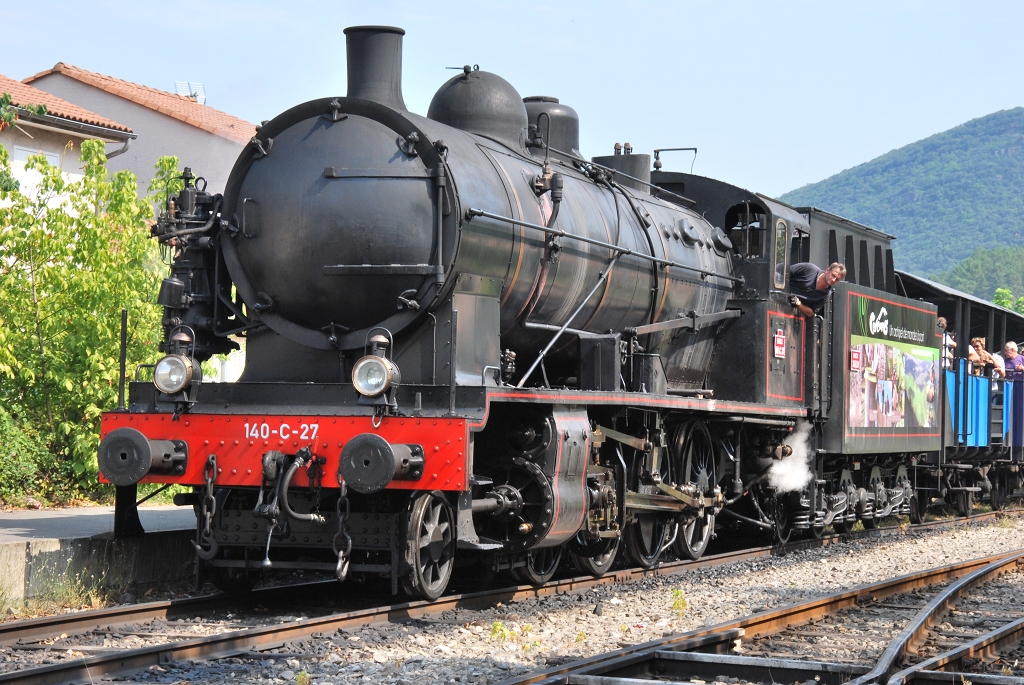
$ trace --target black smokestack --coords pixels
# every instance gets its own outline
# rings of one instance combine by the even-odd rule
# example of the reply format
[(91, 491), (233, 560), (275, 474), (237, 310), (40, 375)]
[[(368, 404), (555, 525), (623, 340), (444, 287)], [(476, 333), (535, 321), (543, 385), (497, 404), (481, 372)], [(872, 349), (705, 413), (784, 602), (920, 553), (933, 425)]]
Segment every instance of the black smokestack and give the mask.
[(363, 98), (399, 110), (406, 110), (401, 88), (402, 72), (402, 37), (406, 32), (401, 28), (381, 26), (357, 26), (344, 29), (347, 39), (347, 55), (348, 97)]

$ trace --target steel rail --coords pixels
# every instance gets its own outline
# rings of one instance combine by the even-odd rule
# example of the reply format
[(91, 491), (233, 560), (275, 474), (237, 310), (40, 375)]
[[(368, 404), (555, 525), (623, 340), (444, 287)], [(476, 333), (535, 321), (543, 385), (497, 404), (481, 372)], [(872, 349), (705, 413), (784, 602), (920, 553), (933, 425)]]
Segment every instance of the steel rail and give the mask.
[(1010, 566), (1024, 565), (1024, 552), (1019, 552), (993, 562), (985, 567), (975, 571), (953, 583), (930, 600), (899, 635), (890, 642), (871, 671), (851, 681), (849, 685), (865, 685), (882, 682), (895, 670), (894, 668), (908, 652), (913, 652), (924, 641), (932, 627), (937, 624), (963, 593), (1010, 570)]
[[(198, 637), (194, 639), (98, 655), (58, 664), (46, 665), (0, 675), (0, 684), (58, 684), (143, 670), (151, 666), (189, 659), (218, 659), (258, 652), (288, 642), (343, 628), (368, 626), (372, 624), (405, 621), (458, 608), (485, 608), (492, 604), (582, 591), (602, 585), (632, 581), (827, 546), (845, 539), (873, 538), (905, 534), (903, 528), (894, 526), (841, 536), (837, 535), (791, 543), (784, 546), (768, 546), (734, 551), (705, 557), (697, 561), (679, 561), (662, 564), (650, 569), (625, 569), (596, 578), (588, 576), (559, 580), (538, 588), (524, 586), (445, 596), (434, 602), (415, 601), (312, 618)], [(222, 606), (238, 606), (239, 599), (224, 595), (214, 595), (14, 622), (0, 625), (0, 639), (9, 644), (28, 637), (53, 636), (56, 631), (69, 632), (69, 618), (80, 632), (161, 617), (161, 612), (190, 613), (200, 606), (209, 611), (211, 601)], [(272, 596), (279, 602), (298, 590), (312, 591), (329, 586), (338, 587), (335, 580), (292, 586), (283, 586), (256, 591), (241, 602), (255, 601), (266, 602)], [(997, 514), (992, 512), (968, 518), (934, 521), (914, 526), (911, 530), (938, 529), (988, 519)], [(723, 632), (734, 626), (726, 624), (680, 638), (721, 643)], [(973, 569), (980, 562), (974, 561), (955, 565)], [(750, 634), (750, 628), (744, 623), (743, 628)]]
[(305, 595), (316, 598), (325, 586), (337, 581), (315, 581), (306, 583), (284, 585), (258, 589), (242, 597), (222, 593), (120, 606), (0, 623), (0, 647), (53, 637), (62, 633), (73, 635), (89, 632), (96, 629), (181, 616), (192, 616), (222, 609), (230, 609), (245, 605), (268, 604), (274, 605), (287, 601), (293, 601)]
[[(896, 673), (889, 678), (886, 685), (905, 685), (918, 680), (937, 680), (940, 676), (945, 682), (950, 682), (950, 676), (954, 674), (963, 674), (969, 682), (980, 682), (974, 677), (981, 674), (969, 674), (963, 673), (966, 660), (987, 657), (998, 653), (1004, 649), (1024, 641), (1024, 617), (997, 628), (955, 648), (914, 665)], [(1012, 679), (1024, 683), (1024, 678), (1017, 677)], [(959, 683), (963, 680), (954, 677), (952, 682)], [(948, 667), (952, 667), (953, 671), (942, 671)]]
[(916, 676), (916, 681), (923, 683), (933, 683), (939, 685), (1024, 685), (1024, 677), (1004, 676), (1000, 675), (946, 671), (919, 671)]
[[(233, 596), (221, 593), (62, 614), (0, 623), (0, 646), (52, 637), (63, 632), (72, 635), (88, 632), (94, 629), (187, 615), (258, 604), (275, 604), (296, 600), (296, 593), (317, 596), (326, 588), (338, 587), (337, 581), (331, 579), (257, 589), (244, 596)], [(660, 574), (671, 574), (687, 570), (748, 560), (824, 547), (844, 540), (894, 536), (916, 531), (939, 530), (957, 525), (980, 523), (1003, 514), (1017, 511), (989, 512), (975, 514), (968, 518), (944, 519), (917, 524), (905, 530), (896, 525), (842, 535), (834, 534), (815, 539), (792, 541), (783, 546), (774, 545), (743, 549), (707, 556), (698, 561), (683, 561), (665, 562), (643, 573), (643, 577)], [(609, 575), (622, 583), (625, 570)]]
[[(347, 612), (292, 622), (198, 637), (192, 640), (176, 642), (88, 657), (71, 662), (43, 666), (0, 675), (0, 683), (63, 683), (141, 670), (152, 666), (180, 660), (220, 658), (251, 653), (251, 649), (306, 638), (316, 633), (333, 632), (340, 628), (360, 627), (372, 624), (403, 621), (459, 608), (484, 608), (497, 603), (576, 592), (601, 585), (624, 582), (769, 556), (779, 548), (761, 547), (706, 557), (697, 561), (673, 562), (650, 569), (620, 570), (598, 578), (587, 576), (555, 581), (538, 588), (527, 585), (503, 589), (445, 596), (434, 602), (414, 601), (384, 607)], [(124, 623), (133, 620), (130, 606), (112, 610)], [(51, 628), (67, 629), (58, 621), (66, 616), (51, 617)], [(95, 627), (97, 622), (79, 618), (78, 625)], [(335, 580), (309, 584), (338, 586)], [(183, 603), (193, 606), (203, 598), (195, 598)], [(6, 637), (9, 641), (19, 631), (11, 630)], [(38, 636), (38, 620), (32, 628), (34, 636)], [(150, 613), (158, 613), (162, 607), (157, 605), (154, 610), (144, 609)], [(111, 625), (108, 619), (99, 625)], [(164, 606), (169, 602), (151, 603)]]
[[(598, 685), (601, 681), (592, 677), (599, 677), (614, 671), (636, 669), (640, 665), (662, 657), (673, 659), (694, 640), (703, 639), (702, 649), (727, 649), (736, 638), (735, 630), (743, 630), (743, 640), (773, 634), (795, 624), (801, 624), (870, 601), (961, 577), (987, 567), (998, 560), (1020, 556), (1019, 552), (1005, 553), (918, 572), (836, 593), (809, 601), (762, 612), (705, 628), (617, 650), (538, 672), (501, 681), (498, 685)], [(719, 654), (702, 660), (713, 661), (720, 674), (729, 663), (748, 671), (753, 665), (770, 666), (772, 661)], [(630, 682), (629, 678), (605, 677), (604, 683), (620, 685)], [(693, 661), (700, 661), (702, 655), (686, 655)], [(842, 665), (852, 672), (864, 671), (852, 666)], [(783, 660), (774, 660), (781, 666)]]

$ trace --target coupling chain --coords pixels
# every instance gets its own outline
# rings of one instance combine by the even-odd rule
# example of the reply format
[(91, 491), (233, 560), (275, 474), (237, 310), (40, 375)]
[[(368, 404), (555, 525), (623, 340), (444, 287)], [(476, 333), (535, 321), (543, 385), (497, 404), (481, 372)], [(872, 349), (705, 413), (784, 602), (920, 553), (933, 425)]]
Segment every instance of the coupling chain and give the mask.
[[(212, 560), (218, 552), (218, 546), (212, 532), (212, 520), (217, 511), (217, 504), (214, 494), (213, 486), (217, 475), (217, 459), (215, 454), (210, 454), (203, 470), (204, 478), (206, 482), (206, 490), (201, 505), (202, 526), (199, 537), (198, 543), (194, 543), (197, 555), (201, 560)], [(210, 548), (204, 549), (201, 545), (208, 544)]]
[(350, 502), (347, 496), (347, 487), (345, 481), (340, 482), (340, 494), (336, 504), (336, 513), (338, 520), (338, 530), (332, 540), (332, 548), (338, 559), (336, 570), (336, 575), (339, 581), (343, 581), (347, 576), (349, 569), (352, 546), (352, 540), (347, 530), (347, 521), (350, 515)]
[(206, 491), (203, 503), (204, 522), (203, 537), (208, 539), (211, 535), (211, 524), (212, 518), (216, 513), (216, 501), (213, 491), (213, 485), (215, 481), (217, 473), (216, 454), (210, 454), (204, 468), (204, 476), (206, 483)]

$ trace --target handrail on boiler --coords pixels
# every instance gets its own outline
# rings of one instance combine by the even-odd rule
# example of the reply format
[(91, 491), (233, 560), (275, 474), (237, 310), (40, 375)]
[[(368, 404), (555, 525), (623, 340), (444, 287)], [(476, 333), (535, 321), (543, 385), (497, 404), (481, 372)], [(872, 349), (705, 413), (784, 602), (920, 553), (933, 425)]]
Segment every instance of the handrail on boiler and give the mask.
[(740, 285), (745, 283), (744, 278), (726, 275), (682, 264), (669, 260), (642, 253), (603, 241), (569, 233), (561, 229), (552, 228), (474, 208), (469, 208), (466, 212), (466, 220), (470, 221), (476, 217), (483, 217), (518, 225), (540, 231), (547, 234), (571, 239), (611, 250), (621, 255), (631, 255), (661, 265), (692, 271), (700, 274), (702, 279), (709, 277), (719, 278)]

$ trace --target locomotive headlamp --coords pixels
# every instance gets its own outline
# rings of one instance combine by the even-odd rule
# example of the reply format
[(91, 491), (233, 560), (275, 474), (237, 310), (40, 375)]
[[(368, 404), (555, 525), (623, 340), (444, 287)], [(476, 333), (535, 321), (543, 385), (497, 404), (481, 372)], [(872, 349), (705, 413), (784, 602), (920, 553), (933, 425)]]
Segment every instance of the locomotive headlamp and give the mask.
[(183, 355), (168, 355), (160, 360), (155, 366), (153, 376), (154, 384), (160, 392), (167, 394), (176, 394), (186, 388), (193, 381), (194, 371), (192, 361)]
[(398, 367), (390, 360), (384, 357), (371, 354), (363, 357), (355, 363), (352, 372), (352, 382), (358, 392), (364, 396), (375, 397), (387, 391), (393, 384), (397, 385), (400, 380), (400, 373)]

